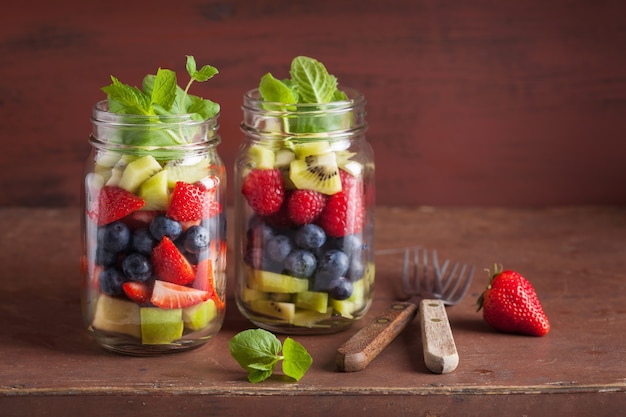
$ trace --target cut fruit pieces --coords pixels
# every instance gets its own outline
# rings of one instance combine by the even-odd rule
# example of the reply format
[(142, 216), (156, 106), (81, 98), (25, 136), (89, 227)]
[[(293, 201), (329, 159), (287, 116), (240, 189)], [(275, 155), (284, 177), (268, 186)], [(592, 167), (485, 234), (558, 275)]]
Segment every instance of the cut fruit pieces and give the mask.
[(275, 161), (274, 166), (279, 169), (283, 170), (289, 168), (290, 163), (296, 158), (294, 152), (289, 149), (281, 149), (276, 152), (275, 157)]
[(250, 269), (248, 276), (248, 287), (260, 291), (272, 293), (296, 293), (308, 290), (309, 282), (307, 279), (301, 279), (286, 275), (260, 270)]
[(173, 189), (177, 182), (181, 181), (186, 183), (193, 184), (203, 179), (209, 175), (209, 167), (210, 163), (209, 158), (202, 158), (202, 159), (192, 164), (184, 164), (180, 161), (171, 161), (165, 165), (165, 169), (168, 173), (168, 186)]
[(280, 302), (269, 300), (252, 300), (249, 304), (250, 309), (258, 314), (284, 320), (290, 323), (293, 319), (295, 314), (295, 304), (286, 302)]
[(155, 307), (145, 307), (140, 310), (141, 316), (141, 330), (142, 344), (168, 344), (182, 337), (183, 329), (182, 309), (163, 309)]
[(102, 293), (97, 300), (92, 326), (98, 330), (114, 332), (125, 334), (135, 337), (140, 338), (141, 334), (140, 307), (136, 304), (132, 302), (112, 297)]
[(308, 310), (316, 311), (320, 313), (325, 313), (328, 307), (328, 293), (325, 292), (307, 291), (296, 293), (294, 297), (294, 302), (296, 307)]
[(296, 188), (313, 190), (327, 195), (331, 195), (341, 191), (342, 187), (335, 154), (333, 152), (317, 155), (309, 155), (302, 159), (297, 159), (291, 162), (289, 177)]
[(139, 191), (139, 195), (146, 203), (144, 207), (145, 210), (164, 210), (168, 207), (169, 201), (169, 193), (167, 175), (168, 174), (166, 170), (161, 170), (141, 184)]
[(185, 328), (194, 331), (200, 330), (206, 327), (217, 315), (217, 309), (215, 303), (212, 299), (206, 301), (183, 309), (182, 312), (182, 316)]
[(296, 311), (292, 320), (291, 319), (291, 324), (302, 327), (312, 327), (321, 321), (331, 318), (333, 310), (331, 307), (327, 307), (324, 312), (319, 312), (310, 310), (300, 309), (296, 308)]
[(250, 288), (244, 288), (242, 292), (242, 301), (246, 303), (249, 303), (254, 300), (258, 300), (262, 299), (267, 300), (269, 299), (269, 293)]
[(254, 144), (249, 148), (248, 153), (248, 159), (252, 166), (252, 168), (263, 169), (270, 169), (274, 168), (275, 156), (273, 151), (265, 147), (260, 145)]
[(309, 142), (305, 142), (294, 144), (294, 151), (297, 159), (302, 159), (310, 155), (318, 155), (326, 153), (331, 153), (331, 148), (329, 142), (325, 141), (313, 141)]
[(160, 171), (162, 168), (158, 161), (152, 155), (146, 155), (128, 163), (123, 172), (118, 184), (118, 186), (130, 192), (135, 193), (139, 188), (141, 184), (156, 173)]

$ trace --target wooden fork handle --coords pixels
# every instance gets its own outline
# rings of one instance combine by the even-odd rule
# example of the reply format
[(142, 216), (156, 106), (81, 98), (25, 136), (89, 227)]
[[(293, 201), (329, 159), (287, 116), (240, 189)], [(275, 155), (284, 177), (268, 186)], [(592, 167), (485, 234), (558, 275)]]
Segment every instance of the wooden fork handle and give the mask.
[(347, 372), (351, 372), (363, 370), (382, 350), (392, 342), (395, 338), (414, 318), (417, 312), (417, 305), (407, 302), (395, 302), (388, 307), (384, 312), (376, 317), (368, 324), (362, 328), (341, 346), (337, 349), (336, 362), (337, 367), (340, 371)]
[(423, 350), (426, 367), (434, 373), (445, 374), (455, 370), (459, 362), (459, 358), (444, 304), (441, 300), (431, 299), (425, 299), (420, 301), (420, 322), (422, 337)]

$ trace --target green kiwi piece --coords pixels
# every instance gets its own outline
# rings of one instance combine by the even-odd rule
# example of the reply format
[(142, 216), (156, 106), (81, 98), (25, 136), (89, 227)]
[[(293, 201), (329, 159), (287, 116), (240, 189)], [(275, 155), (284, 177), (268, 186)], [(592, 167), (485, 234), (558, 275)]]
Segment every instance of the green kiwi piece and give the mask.
[(169, 309), (163, 309), (155, 307), (143, 307), (140, 309), (141, 321), (141, 326), (142, 344), (168, 344), (182, 337), (184, 326), (181, 308)]
[(275, 156), (273, 151), (263, 146), (257, 144), (253, 144), (248, 151), (248, 159), (253, 168), (262, 169), (270, 169), (274, 168), (275, 160)]
[(118, 186), (130, 192), (135, 193), (139, 188), (141, 184), (156, 173), (160, 171), (162, 168), (158, 161), (152, 155), (146, 155), (128, 163), (123, 172), (118, 184)]
[(296, 293), (308, 290), (309, 282), (307, 279), (303, 279), (292, 277), (292, 276), (254, 269), (250, 269), (248, 276), (248, 287), (260, 291), (270, 293)]
[(328, 293), (324, 292), (308, 291), (304, 291), (298, 293), (294, 295), (294, 303), (296, 307), (308, 310), (316, 311), (320, 313), (326, 313), (328, 306)]
[(315, 311), (311, 310), (303, 309), (296, 308), (291, 324), (302, 327), (320, 327), (319, 322), (325, 320), (330, 319), (333, 311), (332, 307), (328, 307), (322, 312)]
[(145, 202), (144, 210), (165, 210), (169, 205), (168, 172), (165, 170), (161, 170), (141, 184), (138, 194)]
[(164, 166), (168, 173), (168, 186), (173, 189), (178, 181), (187, 182), (185, 183), (193, 184), (203, 179), (209, 175), (209, 168), (210, 162), (209, 158), (202, 158), (198, 161), (193, 163), (187, 163), (187, 161), (182, 161), (178, 160), (169, 162)]
[(184, 327), (190, 330), (195, 331), (203, 329), (217, 316), (217, 309), (213, 298), (205, 301), (182, 309), (182, 318), (184, 323)]
[(331, 148), (329, 142), (325, 141), (311, 141), (294, 144), (294, 151), (297, 159), (302, 159), (307, 156), (312, 155), (318, 155), (331, 152)]
[(341, 191), (342, 187), (341, 180), (339, 174), (335, 153), (330, 152), (322, 154), (305, 156), (303, 159), (296, 159), (291, 162), (289, 176), (296, 188), (313, 190), (324, 194), (331, 195)]
[(258, 314), (275, 318), (284, 320), (290, 322), (293, 320), (295, 312), (295, 305), (292, 303), (259, 299), (250, 301), (249, 306), (250, 309)]

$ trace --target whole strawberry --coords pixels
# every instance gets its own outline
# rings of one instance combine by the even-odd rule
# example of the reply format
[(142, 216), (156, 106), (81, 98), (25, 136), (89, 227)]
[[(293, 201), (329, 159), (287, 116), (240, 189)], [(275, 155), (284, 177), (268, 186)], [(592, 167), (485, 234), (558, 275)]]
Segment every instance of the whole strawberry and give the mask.
[(544, 336), (550, 331), (550, 324), (545, 314), (534, 289), (530, 282), (517, 272), (510, 270), (504, 270), (500, 267), (496, 267), (489, 284), (478, 300), (478, 310), (483, 310), (483, 317), (486, 322), (495, 329), (507, 333), (515, 333), (536, 336)]

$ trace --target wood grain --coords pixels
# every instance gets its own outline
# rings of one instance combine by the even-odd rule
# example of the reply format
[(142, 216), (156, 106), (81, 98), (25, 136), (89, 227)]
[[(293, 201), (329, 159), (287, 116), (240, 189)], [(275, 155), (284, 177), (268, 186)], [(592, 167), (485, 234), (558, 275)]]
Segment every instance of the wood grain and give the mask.
[(129, 84), (140, 84), (142, 76), (160, 66), (176, 70), (183, 79), (185, 54), (194, 54), (200, 64), (209, 63), (219, 68), (221, 74), (206, 84), (193, 86), (193, 91), (222, 104), (220, 152), (230, 171), (242, 136), (239, 131), (241, 94), (255, 86), (266, 71), (285, 77), (291, 57), (302, 54), (320, 58), (342, 83), (362, 90), (368, 99), (369, 138), (376, 152), (378, 203), (389, 205), (486, 205), (625, 204), (626, 104), (626, 3), (619, 0), (596, 2), (584, 0), (524, 1), (473, 0), (460, 2), (439, 2), (427, 0), (396, 0), (380, 2), (320, 0), (315, 2), (210, 0), (85, 2), (34, 0), (4, 4), (0, 19), (0, 131), (4, 147), (0, 155), (0, 206), (66, 206), (78, 204), (83, 162), (87, 155), (91, 105), (104, 97), (100, 89), (113, 74)]

